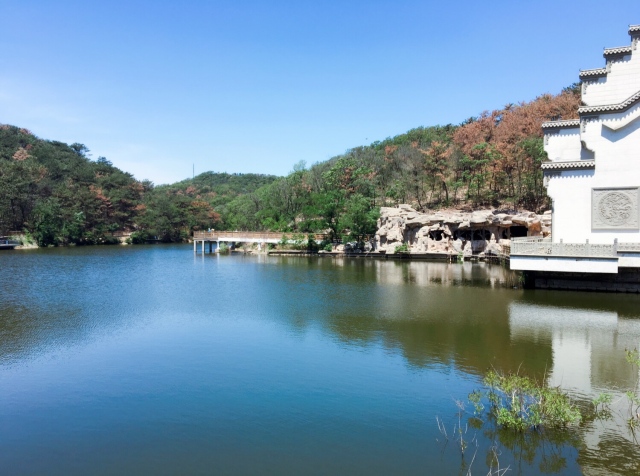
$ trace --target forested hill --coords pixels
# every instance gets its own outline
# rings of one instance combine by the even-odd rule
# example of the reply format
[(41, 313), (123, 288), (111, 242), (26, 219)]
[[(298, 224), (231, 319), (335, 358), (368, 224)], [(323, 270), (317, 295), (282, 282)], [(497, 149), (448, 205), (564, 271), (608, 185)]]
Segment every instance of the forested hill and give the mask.
[(327, 232), (335, 237), (356, 240), (374, 232), (380, 207), (408, 203), (420, 210), (442, 207), (483, 207), (487, 206), (541, 210), (548, 206), (540, 165), (545, 160), (541, 124), (546, 120), (575, 118), (581, 101), (577, 83), (555, 95), (543, 95), (528, 103), (511, 104), (466, 120), (462, 124), (416, 128), (404, 134), (365, 146), (356, 147), (327, 161), (308, 167), (301, 161), (287, 177), (246, 174), (203, 173), (193, 179), (156, 187), (116, 168), (105, 157), (91, 160), (86, 146), (39, 139), (25, 129), (0, 124), (0, 235), (12, 230), (30, 232), (40, 245), (73, 243), (80, 244), (105, 243), (118, 231), (135, 231), (134, 238), (141, 241), (152, 236), (167, 242), (185, 240), (193, 231), (205, 228), (310, 232)]
[(70, 145), (60, 142), (40, 139), (26, 129), (0, 124), (0, 236), (15, 231), (28, 233), (41, 245), (56, 244), (93, 244), (114, 242), (113, 234), (120, 231), (135, 231), (139, 240), (154, 236), (166, 241), (175, 241), (187, 238), (193, 229), (201, 229), (219, 224), (220, 217), (214, 207), (272, 182), (277, 177), (254, 174), (232, 174), (208, 172), (173, 185), (155, 187), (150, 181), (137, 181), (132, 175), (114, 167), (104, 156), (91, 161), (88, 148), (78, 142)]
[(163, 185), (151, 188), (144, 196), (141, 213), (136, 222), (136, 236), (140, 241), (150, 237), (157, 237), (164, 241), (184, 241), (195, 231), (209, 228), (228, 229), (231, 225), (221, 215), (228, 203), (240, 197), (253, 193), (257, 190), (276, 181), (278, 177), (270, 175), (254, 174), (236, 174), (205, 172), (191, 179), (184, 180), (170, 185)]
[(543, 95), (528, 103), (512, 104), (467, 120), (459, 125), (421, 127), (389, 139), (353, 149), (326, 162), (315, 164), (308, 169), (300, 165), (289, 175), (252, 193), (241, 196), (229, 203), (223, 210), (225, 222), (238, 229), (264, 229), (301, 231), (327, 231), (334, 235), (356, 240), (375, 231), (379, 207), (408, 203), (418, 210), (446, 207), (470, 208), (487, 206), (541, 210), (549, 206), (539, 164), (547, 158), (543, 146), (542, 122), (550, 120), (576, 118), (581, 101), (579, 84), (574, 84), (557, 95)]

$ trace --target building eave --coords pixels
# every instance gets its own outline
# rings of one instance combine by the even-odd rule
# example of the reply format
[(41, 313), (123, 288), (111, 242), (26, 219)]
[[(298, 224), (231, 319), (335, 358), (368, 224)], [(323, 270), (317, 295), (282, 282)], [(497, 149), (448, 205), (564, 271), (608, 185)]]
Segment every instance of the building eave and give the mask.
[(571, 128), (575, 128), (580, 126), (580, 119), (573, 119), (569, 120), (549, 121), (542, 123), (542, 129), (550, 129)]
[(595, 168), (595, 160), (581, 160), (577, 161), (548, 162), (541, 163), (541, 167), (543, 171), (548, 170), (570, 170), (591, 169)]
[(579, 75), (580, 79), (591, 78), (603, 77), (607, 75), (607, 69), (605, 68), (596, 68), (598, 69), (594, 69), (580, 70)]
[(629, 45), (628, 46), (624, 46), (611, 48), (605, 48), (603, 54), (604, 58), (611, 56), (623, 55), (632, 53), (632, 47), (633, 46)]
[(583, 106), (578, 109), (578, 113), (581, 115), (585, 114), (600, 113), (616, 113), (625, 111), (637, 103), (640, 99), (640, 90), (634, 94), (621, 103), (608, 105), (592, 106)]

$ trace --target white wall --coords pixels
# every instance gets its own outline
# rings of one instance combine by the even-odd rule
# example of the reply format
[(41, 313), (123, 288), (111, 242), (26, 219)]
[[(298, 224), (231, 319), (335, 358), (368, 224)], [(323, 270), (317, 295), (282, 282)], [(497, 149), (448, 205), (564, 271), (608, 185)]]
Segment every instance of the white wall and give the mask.
[[(621, 242), (640, 242), (640, 230), (615, 229), (611, 230), (591, 230), (592, 200), (592, 188), (609, 188), (640, 187), (640, 103), (623, 113), (601, 115), (598, 119), (587, 123), (580, 137), (585, 147), (592, 151), (595, 159), (595, 170), (565, 170), (548, 176), (548, 193), (554, 202), (553, 231), (552, 238), (553, 242), (583, 243), (588, 239), (593, 243), (611, 244), (616, 238)], [(575, 157), (575, 141), (569, 133), (549, 136), (545, 150), (556, 160), (566, 160), (565, 157)], [(557, 149), (562, 146), (568, 147), (565, 153)]]
[(546, 134), (545, 138), (546, 142), (545, 149), (551, 161), (576, 161), (581, 159), (581, 154), (582, 146), (580, 140), (580, 129), (577, 127), (575, 128), (560, 129), (557, 133), (550, 134)]
[(628, 55), (616, 58), (613, 62), (610, 62), (610, 71), (606, 77), (601, 77), (594, 81), (585, 80), (586, 86), (583, 86), (583, 92), (582, 99), (585, 104), (590, 106), (616, 104), (620, 103), (640, 90), (640, 56), (637, 49), (632, 55)]
[[(547, 190), (548, 194), (553, 200), (553, 218), (552, 241), (557, 243), (561, 240), (568, 243), (584, 243), (591, 238), (591, 190), (593, 182), (594, 170), (569, 170), (559, 172), (549, 178)], [(606, 241), (593, 241), (593, 243), (612, 243), (613, 239)]]
[(618, 272), (618, 258), (614, 257), (608, 258), (590, 258), (531, 256), (511, 255), (510, 260), (510, 270), (537, 271), (562, 272), (597, 273), (612, 273), (614, 274)]

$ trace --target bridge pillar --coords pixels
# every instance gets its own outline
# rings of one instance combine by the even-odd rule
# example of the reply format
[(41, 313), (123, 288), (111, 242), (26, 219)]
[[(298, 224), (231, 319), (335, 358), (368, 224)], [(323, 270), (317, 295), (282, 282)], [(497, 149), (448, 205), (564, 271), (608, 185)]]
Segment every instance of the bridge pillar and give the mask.
[(193, 240), (194, 248), (194, 254), (198, 253), (197, 252), (197, 240), (195, 239)]

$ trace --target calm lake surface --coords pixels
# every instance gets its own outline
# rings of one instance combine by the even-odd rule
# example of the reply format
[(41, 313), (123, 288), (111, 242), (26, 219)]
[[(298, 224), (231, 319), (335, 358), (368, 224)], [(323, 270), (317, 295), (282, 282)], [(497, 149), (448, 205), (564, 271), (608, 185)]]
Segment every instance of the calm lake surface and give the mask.
[[(291, 257), (194, 255), (191, 246), (98, 247), (0, 252), (0, 474), (283, 474), (468, 474), (488, 474), (487, 456), (495, 444), (501, 468), (510, 467), (508, 474), (639, 474), (640, 447), (621, 422), (588, 422), (563, 434), (515, 442), (484, 429), (465, 426), (464, 438), (470, 443), (463, 457), (452, 437), (458, 422), (458, 401), (464, 401), (490, 367), (505, 371), (523, 369), (567, 390), (585, 405), (603, 390), (618, 395), (634, 385), (639, 374), (625, 362), (624, 349), (640, 345), (640, 296), (512, 289), (517, 277), (498, 265), (407, 262)], [(437, 417), (446, 430), (450, 440), (438, 429)]]

